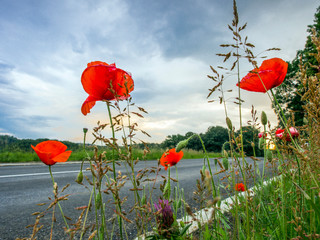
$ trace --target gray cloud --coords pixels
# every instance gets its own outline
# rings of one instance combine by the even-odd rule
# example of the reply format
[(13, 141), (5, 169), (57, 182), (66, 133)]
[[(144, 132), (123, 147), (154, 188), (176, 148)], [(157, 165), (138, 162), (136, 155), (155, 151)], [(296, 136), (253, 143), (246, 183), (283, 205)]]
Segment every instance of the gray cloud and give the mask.
[[(184, 133), (188, 131), (203, 132), (211, 125), (224, 124), (224, 112), (219, 104), (207, 104), (208, 89), (212, 87), (212, 82), (205, 76), (211, 73), (209, 65), (218, 66), (223, 60), (214, 55), (221, 51), (218, 44), (232, 42), (232, 36), (226, 25), (231, 23), (232, 15), (232, 1), (189, 0), (183, 1), (112, 0), (108, 1), (78, 0), (63, 1), (35, 0), (19, 1), (3, 0), (0, 12), (0, 92), (2, 97), (0, 101), (0, 132), (8, 132), (24, 137), (52, 137), (60, 139), (81, 139), (81, 130), (83, 126), (92, 128), (100, 117), (105, 117), (105, 108), (98, 102), (90, 116), (81, 116), (80, 107), (87, 95), (83, 90), (80, 81), (80, 77), (88, 62), (98, 60), (110, 63), (116, 62), (117, 66), (132, 73), (135, 83), (135, 90), (132, 95), (137, 104), (151, 112), (142, 124), (155, 135), (154, 141), (162, 141), (167, 134)], [(284, 50), (274, 54), (287, 60), (291, 60), (298, 49), (304, 47), (307, 25), (312, 23), (315, 10), (318, 5), (317, 1), (310, 1), (306, 4), (299, 0), (266, 1), (240, 0), (238, 6), (241, 23), (249, 22), (245, 32), (257, 47), (256, 53), (270, 47), (280, 47)], [(250, 112), (251, 102), (256, 103), (257, 107), (270, 110), (270, 104), (260, 95), (244, 95), (246, 103), (244, 112)], [(226, 82), (226, 88), (234, 88), (236, 80), (232, 75)], [(241, 76), (252, 68), (246, 64), (241, 64)], [(228, 103), (235, 122), (237, 117), (233, 104)]]

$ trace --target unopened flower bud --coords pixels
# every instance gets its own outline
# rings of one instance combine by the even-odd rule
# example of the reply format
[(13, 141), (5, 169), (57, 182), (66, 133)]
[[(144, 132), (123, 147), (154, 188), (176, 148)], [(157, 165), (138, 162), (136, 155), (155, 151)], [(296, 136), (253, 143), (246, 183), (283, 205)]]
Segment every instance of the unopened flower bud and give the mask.
[(88, 132), (88, 128), (83, 128), (83, 132), (86, 134)]
[(266, 113), (263, 111), (262, 110), (261, 117), (261, 122), (263, 125), (267, 125), (268, 120), (267, 117)]
[(180, 152), (181, 150), (187, 146), (189, 139), (189, 138), (185, 140), (180, 141), (178, 144), (177, 143), (175, 150), (176, 148), (176, 152)]
[(81, 184), (83, 180), (83, 173), (81, 170), (78, 174), (76, 181), (78, 184)]
[(228, 127), (231, 132), (233, 128), (232, 123), (229, 117), (226, 117), (226, 122)]

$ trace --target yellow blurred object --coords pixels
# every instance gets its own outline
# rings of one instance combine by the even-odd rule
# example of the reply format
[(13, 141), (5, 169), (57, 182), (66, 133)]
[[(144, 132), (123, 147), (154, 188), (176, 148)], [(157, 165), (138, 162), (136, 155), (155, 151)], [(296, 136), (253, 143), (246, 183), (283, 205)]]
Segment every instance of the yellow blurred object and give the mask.
[(269, 139), (267, 139), (266, 149), (275, 150), (276, 150), (276, 147), (274, 143), (272, 143), (274, 142)]

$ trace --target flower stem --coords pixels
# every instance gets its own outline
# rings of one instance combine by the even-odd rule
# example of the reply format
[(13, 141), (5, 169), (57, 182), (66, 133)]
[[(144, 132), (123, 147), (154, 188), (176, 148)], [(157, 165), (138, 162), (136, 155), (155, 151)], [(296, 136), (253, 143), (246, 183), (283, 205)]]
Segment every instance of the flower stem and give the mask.
[[(110, 123), (112, 132), (113, 144), (114, 146), (115, 144), (115, 133), (114, 126), (113, 124), (111, 111), (110, 106), (110, 104), (107, 100), (107, 106), (109, 118)], [(115, 160), (114, 151), (114, 147), (112, 150), (112, 156), (113, 172), (113, 176), (116, 187), (117, 187), (116, 171)], [(122, 219), (119, 215), (118, 217), (119, 228), (120, 234), (120, 238), (123, 239), (122, 226)], [(119, 198), (118, 192), (115, 193), (116, 196), (115, 196), (117, 200), (117, 204), (119, 212), (121, 213), (121, 204), (118, 198)]]
[(207, 163), (209, 170), (211, 178), (211, 180), (214, 191), (212, 193), (214, 199), (217, 195), (215, 184), (213, 178), (213, 176), (210, 164), (209, 157), (207, 152), (203, 141), (200, 135), (198, 133), (198, 136), (202, 145), (203, 149), (205, 153), (205, 157), (207, 161)]
[[(58, 200), (57, 202), (58, 206), (62, 215), (64, 221), (67, 228), (68, 231), (69, 229), (69, 227), (64, 215), (63, 211), (59, 202)], [(54, 188), (55, 183), (52, 172), (51, 167), (51, 165), (49, 165), (49, 170), (53, 185)], [(71, 232), (70, 235), (71, 237)]]
[(86, 219), (87, 221), (87, 216), (90, 208), (93, 194), (93, 190), (92, 189), (91, 194), (89, 200), (89, 201), (86, 213), (83, 224), (81, 233), (80, 240), (82, 240), (83, 234), (84, 234)]

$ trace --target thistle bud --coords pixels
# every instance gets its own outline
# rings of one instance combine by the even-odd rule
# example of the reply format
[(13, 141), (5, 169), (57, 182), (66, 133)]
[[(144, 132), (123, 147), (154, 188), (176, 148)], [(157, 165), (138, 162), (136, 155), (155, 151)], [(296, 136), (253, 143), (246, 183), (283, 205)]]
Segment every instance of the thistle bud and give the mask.
[(266, 153), (266, 157), (269, 162), (271, 162), (273, 157), (272, 152), (271, 150), (267, 149)]
[(79, 184), (81, 184), (83, 180), (83, 173), (81, 170), (78, 174), (77, 179), (75, 181)]
[(226, 117), (226, 122), (228, 127), (231, 132), (233, 128), (232, 123), (229, 117)]
[(185, 140), (180, 141), (178, 144), (177, 143), (175, 150), (176, 148), (176, 152), (180, 152), (181, 150), (187, 146), (189, 139), (189, 138)]
[(262, 110), (261, 117), (261, 122), (263, 125), (267, 125), (268, 120), (267, 117), (266, 113), (263, 111)]

